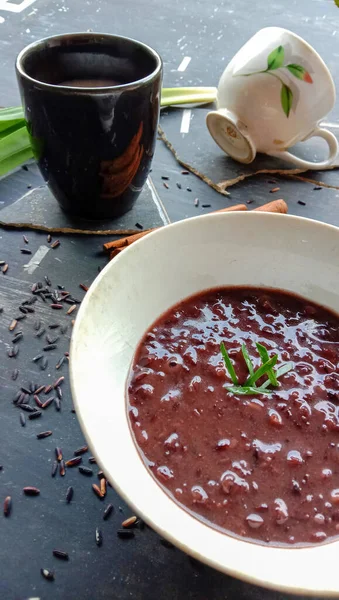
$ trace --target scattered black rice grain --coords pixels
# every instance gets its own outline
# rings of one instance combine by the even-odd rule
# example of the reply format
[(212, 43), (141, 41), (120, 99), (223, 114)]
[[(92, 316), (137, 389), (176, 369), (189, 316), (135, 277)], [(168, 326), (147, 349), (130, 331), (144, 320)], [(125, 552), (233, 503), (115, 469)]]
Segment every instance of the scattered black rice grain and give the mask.
[(54, 575), (54, 571), (48, 569), (42, 568), (40, 570), (41, 574), (46, 580), (50, 581), (54, 581), (55, 577)]
[(68, 326), (69, 325), (65, 324), (61, 326), (60, 330), (62, 334), (65, 334), (67, 332)]
[(15, 335), (15, 336), (12, 341), (13, 344), (15, 344), (20, 341), (23, 337), (23, 332), (21, 331), (19, 332)]
[(199, 199), (197, 198), (195, 198), (194, 202), (194, 206), (198, 207), (199, 205)]
[(53, 551), (53, 555), (57, 558), (61, 559), (62, 560), (68, 561), (69, 560), (69, 556), (67, 552), (61, 550), (55, 549)]
[(202, 208), (207, 208), (211, 207), (211, 204), (202, 204)]
[(42, 409), (46, 409), (54, 400), (55, 398), (53, 397), (51, 397), (45, 401), (42, 405), (41, 407)]
[(12, 372), (11, 377), (14, 382), (17, 378), (19, 373), (19, 370), (18, 369), (14, 369)]
[(57, 248), (60, 244), (60, 241), (59, 240), (55, 240), (51, 245), (52, 250), (53, 249)]
[(32, 253), (32, 251), (27, 248), (21, 248), (20, 251), (22, 254), (31, 255)]
[(306, 202), (302, 201), (303, 200), (298, 200), (298, 204), (304, 206), (306, 205)]
[(5, 265), (5, 261), (4, 260), (0, 260), (0, 266), (1, 266)]
[(141, 225), (138, 221), (136, 224), (135, 222), (135, 227), (136, 227), (141, 230), (143, 229), (143, 225)]
[(55, 343), (59, 340), (59, 336), (50, 336), (48, 333), (46, 336), (46, 342), (47, 340), (48, 344), (53, 344)]
[(77, 306), (76, 304), (72, 304), (68, 310), (67, 310), (66, 314), (69, 315), (71, 314), (76, 310)]
[(58, 387), (64, 382), (65, 378), (64, 376), (60, 376), (52, 385), (55, 390)]
[(37, 338), (39, 338), (43, 336), (46, 330), (47, 329), (42, 328), (44, 329), (39, 330), (36, 335)]
[(32, 362), (36, 363), (36, 362), (40, 361), (43, 357), (43, 354), (40, 354), (36, 355), (34, 358), (33, 356)]
[(52, 285), (50, 280), (48, 276), (46, 275), (45, 274), (44, 278), (47, 285), (50, 286)]
[(54, 399), (56, 410), (59, 412), (61, 409), (61, 403), (59, 399), (60, 398), (56, 398)]
[(169, 180), (169, 177), (167, 176), (161, 176), (161, 179), (167, 181)]
[(53, 323), (48, 325), (49, 329), (55, 329), (59, 328), (60, 324), (58, 323)]
[(24, 413), (20, 412), (20, 423), (23, 428), (26, 424), (26, 419)]
[(33, 397), (36, 404), (39, 408), (42, 408), (43, 406), (43, 404), (40, 399), (35, 393)]
[(104, 511), (103, 516), (103, 520), (107, 520), (113, 512), (114, 511), (114, 507), (112, 503), (108, 504)]
[(59, 310), (63, 309), (63, 305), (59, 303), (52, 303), (50, 306), (52, 309)]
[(169, 189), (169, 185), (165, 182), (163, 182), (163, 186), (167, 189)]
[(69, 468), (77, 466), (82, 462), (82, 458), (81, 456), (77, 456), (73, 458), (66, 461), (65, 464), (66, 467)]
[(92, 484), (92, 488), (94, 493), (95, 493), (98, 498), (102, 500), (104, 498), (104, 494), (102, 492), (100, 488), (97, 484)]
[(107, 480), (104, 478), (103, 477), (100, 481), (100, 489), (103, 496), (104, 497), (106, 496), (107, 490)]
[(48, 437), (52, 435), (52, 431), (48, 430), (48, 431), (41, 432), (36, 435), (37, 439), (43, 439)]
[(45, 351), (45, 352), (53, 350), (57, 348), (57, 345), (55, 344), (49, 344), (43, 347), (43, 351)]
[(85, 291), (86, 292), (87, 292), (89, 288), (85, 284), (81, 283), (80, 282), (79, 287)]
[(48, 361), (46, 357), (43, 357), (42, 361), (40, 366), (41, 370), (45, 370), (46, 369), (48, 365)]
[(31, 381), (29, 386), (30, 392), (31, 394), (35, 393), (36, 389), (38, 389), (38, 385), (32, 382)]
[(117, 532), (118, 537), (122, 539), (130, 539), (135, 537), (135, 534), (133, 530), (131, 529), (118, 529)]
[(182, 173), (180, 174), (185, 175), (189, 175), (189, 171), (185, 170), (184, 170), (180, 172)]
[(57, 371), (58, 370), (62, 367), (62, 366), (64, 363), (66, 359), (65, 355), (64, 357), (63, 355), (58, 361), (55, 367)]
[(54, 478), (57, 472), (58, 466), (58, 462), (56, 461), (54, 461), (52, 466), (51, 475)]
[(99, 480), (105, 477), (104, 473), (101, 469), (99, 472), (98, 470), (97, 476)]
[(91, 464), (96, 464), (96, 460), (95, 457), (91, 457), (93, 456), (89, 457), (88, 462)]
[(44, 294), (43, 293), (39, 293), (40, 298), (46, 303), (46, 299)]
[(34, 313), (35, 313), (35, 309), (29, 305), (28, 305), (24, 308), (26, 308), (26, 312), (31, 314)]
[(29, 405), (24, 403), (20, 403), (20, 409), (26, 412), (33, 414), (37, 411), (36, 410), (34, 407), (29, 406)]
[(27, 313), (27, 308), (23, 306), (19, 306), (19, 309), (21, 313), (26, 315)]
[(316, 191), (323, 189), (322, 188), (321, 186), (320, 186), (316, 186), (312, 189)]
[(36, 496), (40, 494), (40, 490), (38, 488), (31, 486), (27, 486), (23, 488), (23, 490), (24, 494), (28, 496)]
[(41, 393), (45, 388), (45, 386), (44, 385), (37, 387), (35, 390), (35, 394), (37, 394), (37, 395)]
[(91, 468), (83, 466), (80, 466), (78, 469), (81, 474), (88, 476), (92, 476), (93, 474), (93, 470)]
[(16, 322), (17, 321), (20, 321), (26, 319), (27, 315), (26, 314), (22, 314), (15, 317)]
[(34, 324), (34, 330), (38, 331), (40, 329), (41, 323), (40, 319), (37, 319)]
[(178, 189), (182, 189), (182, 185), (181, 184), (177, 182), (176, 185)]
[(60, 401), (62, 398), (62, 391), (59, 385), (58, 387), (57, 385), (56, 390), (57, 396), (59, 399)]
[(28, 395), (31, 394), (31, 391), (29, 387), (21, 386), (21, 391)]
[(189, 187), (185, 188), (188, 189), (186, 190), (190, 192), (193, 190)]
[(247, 204), (251, 204), (255, 201), (251, 199), (250, 199), (246, 201)]
[(103, 540), (102, 534), (101, 530), (97, 527), (95, 531), (95, 540), (98, 547), (102, 546)]
[(74, 456), (80, 456), (84, 454), (88, 451), (88, 446), (86, 445), (83, 446), (74, 451)]
[(27, 235), (23, 235), (23, 239), (24, 243), (29, 244), (29, 241), (27, 237), (25, 236)]
[(47, 237), (47, 242), (50, 243), (52, 239), (52, 237), (49, 233)]
[(174, 545), (169, 541), (163, 538), (160, 538), (160, 542), (165, 548), (172, 549), (174, 548)]
[(13, 331), (17, 325), (17, 319), (13, 319), (10, 324), (9, 327), (9, 331)]
[(2, 267), (2, 273), (5, 274), (7, 273), (9, 266), (6, 262)]
[(21, 390), (19, 390), (14, 397), (12, 401), (14, 403), (12, 404), (17, 404), (19, 400), (20, 399), (22, 394)]
[(74, 494), (74, 490), (72, 486), (69, 486), (66, 493), (66, 503), (68, 504), (70, 503), (72, 499)]
[(60, 447), (56, 447), (55, 450), (55, 455), (58, 462), (61, 462), (63, 460), (63, 456), (62, 451)]
[(42, 413), (40, 410), (35, 410), (35, 411), (29, 414), (28, 418), (31, 420), (33, 420), (41, 417)]
[(66, 472), (65, 467), (65, 463), (63, 459), (60, 462), (59, 466), (59, 470), (60, 476), (64, 477)]
[(7, 496), (5, 499), (4, 503), (3, 512), (5, 517), (9, 517), (11, 513), (12, 505), (12, 501), (11, 496)]
[(122, 525), (123, 528), (127, 529), (132, 527), (136, 525), (138, 519), (137, 516), (134, 515), (124, 520), (121, 525)]
[(45, 395), (49, 394), (52, 389), (52, 385), (48, 384), (50, 385), (45, 386), (44, 391), (44, 393)]
[(61, 285), (58, 284), (57, 287), (59, 290), (64, 290), (65, 288), (65, 286)]

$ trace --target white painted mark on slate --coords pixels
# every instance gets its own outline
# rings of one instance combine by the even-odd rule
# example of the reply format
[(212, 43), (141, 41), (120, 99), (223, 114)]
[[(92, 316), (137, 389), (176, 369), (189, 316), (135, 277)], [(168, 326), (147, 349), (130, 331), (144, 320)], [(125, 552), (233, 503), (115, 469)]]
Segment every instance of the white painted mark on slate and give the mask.
[(35, 270), (41, 263), (43, 259), (47, 254), (49, 252), (50, 248), (46, 246), (40, 246), (37, 251), (32, 257), (30, 261), (24, 267), (28, 274), (32, 274)]
[(2, 10), (15, 13), (20, 13), (34, 3), (37, 0), (22, 0), (22, 2), (18, 4), (13, 3), (8, 1), (9, 0), (0, 0), (0, 10)]
[(191, 57), (187, 56), (185, 56), (181, 62), (177, 70), (177, 71), (184, 72), (188, 66), (191, 60)]
[(191, 116), (191, 109), (185, 109), (184, 108), (181, 122), (180, 133), (186, 134), (189, 133), (190, 124)]

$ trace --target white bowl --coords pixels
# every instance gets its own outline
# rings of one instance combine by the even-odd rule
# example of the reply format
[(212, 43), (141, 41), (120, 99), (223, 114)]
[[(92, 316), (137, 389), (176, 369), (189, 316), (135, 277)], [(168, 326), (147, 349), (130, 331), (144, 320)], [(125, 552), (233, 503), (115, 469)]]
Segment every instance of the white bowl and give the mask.
[(339, 542), (305, 548), (274, 548), (236, 539), (209, 527), (193, 517), (174, 503), (155, 481), (141, 461), (130, 432), (125, 405), (125, 381), (134, 352), (143, 333), (158, 316), (182, 298), (211, 287), (230, 285), (266, 286), (292, 291), (339, 312), (339, 229), (310, 220), (290, 216), (250, 212), (217, 214), (194, 218), (162, 228), (132, 245), (107, 265), (90, 288), (81, 306), (74, 328), (71, 347), (71, 384), (78, 418), (92, 451), (111, 483), (136, 513), (163, 536), (192, 556), (226, 573), (249, 582), (291, 593), (339, 596)]

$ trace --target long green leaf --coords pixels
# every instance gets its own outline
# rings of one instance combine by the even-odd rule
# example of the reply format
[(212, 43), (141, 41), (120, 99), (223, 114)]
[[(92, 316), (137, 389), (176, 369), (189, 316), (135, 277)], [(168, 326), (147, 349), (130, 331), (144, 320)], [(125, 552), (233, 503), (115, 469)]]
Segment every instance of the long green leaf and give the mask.
[(26, 148), (12, 155), (11, 156), (0, 161), (0, 177), (6, 174), (25, 163), (29, 161), (33, 156), (31, 148)]
[(264, 394), (268, 394), (272, 393), (271, 391), (266, 389), (262, 386), (261, 387), (249, 386), (232, 386), (230, 387), (226, 387), (226, 390), (231, 392), (235, 394), (244, 395), (253, 395)]
[(245, 344), (242, 344), (242, 348), (241, 346), (243, 357), (247, 366), (250, 375), (251, 377), (254, 373), (254, 368), (250, 357), (246, 346)]
[(264, 375), (276, 364), (279, 355), (275, 355), (268, 361), (262, 365), (255, 371), (253, 375), (248, 378), (245, 383), (245, 386), (253, 386), (253, 385), (258, 379)]
[(276, 377), (278, 378), (282, 376), (287, 373), (293, 369), (293, 364), (292, 362), (288, 362), (283, 365), (276, 370)]
[(161, 94), (161, 106), (168, 106), (180, 104), (210, 103), (215, 101), (217, 96), (217, 88), (213, 87), (187, 87), (185, 88), (163, 88)]
[(230, 359), (224, 344), (222, 341), (220, 345), (221, 354), (222, 354), (225, 365), (228, 371), (232, 381), (235, 385), (239, 384), (233, 365)]
[(22, 108), (19, 107), (17, 108), (0, 109), (0, 133), (15, 126), (24, 125), (25, 123), (23, 112)]
[[(255, 343), (260, 356), (263, 363), (266, 363), (269, 359), (268, 351), (267, 351), (266, 347), (259, 343)], [(273, 369), (273, 368), (268, 371), (267, 370), (267, 375), (271, 384), (276, 387), (278, 387), (279, 383), (278, 383), (276, 375)]]

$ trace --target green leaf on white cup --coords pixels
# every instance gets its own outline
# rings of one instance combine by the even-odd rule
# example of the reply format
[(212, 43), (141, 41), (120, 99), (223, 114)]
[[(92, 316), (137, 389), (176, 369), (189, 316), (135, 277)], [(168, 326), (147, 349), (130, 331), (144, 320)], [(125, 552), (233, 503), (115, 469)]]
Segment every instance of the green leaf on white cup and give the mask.
[(287, 68), (290, 72), (292, 74), (297, 78), (304, 81), (308, 83), (313, 83), (312, 77), (306, 69), (300, 65), (296, 64), (290, 64), (286, 66), (288, 67)]
[(288, 117), (291, 109), (293, 98), (293, 94), (291, 89), (286, 84), (282, 84), (281, 93), (281, 104), (285, 114), (287, 118)]
[(280, 45), (269, 54), (268, 59), (267, 58), (268, 62), (267, 70), (274, 70), (279, 68), (283, 66), (284, 58), (284, 50), (283, 46)]

